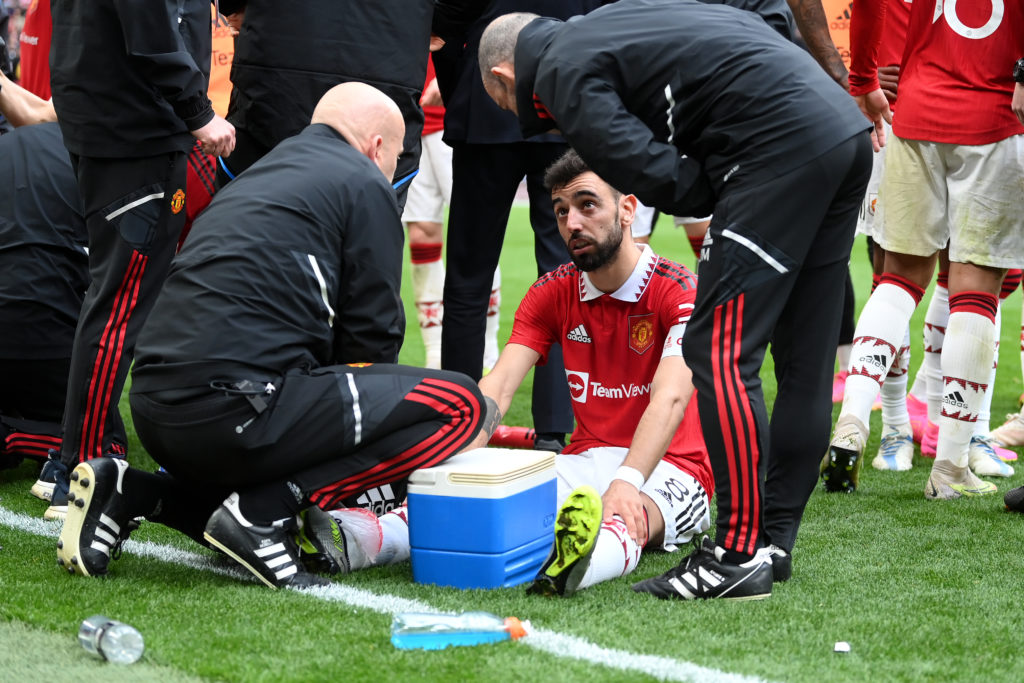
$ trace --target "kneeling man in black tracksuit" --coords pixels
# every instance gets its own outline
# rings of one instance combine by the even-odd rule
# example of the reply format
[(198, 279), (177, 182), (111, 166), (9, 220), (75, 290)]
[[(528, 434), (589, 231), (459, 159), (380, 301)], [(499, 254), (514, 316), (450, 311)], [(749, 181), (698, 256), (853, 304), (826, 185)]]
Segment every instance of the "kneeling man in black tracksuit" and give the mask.
[[(788, 578), (791, 554), (803, 510), (816, 481), (820, 459), (827, 447), (831, 420), (830, 379), (838, 333), (846, 273), (857, 213), (871, 167), (870, 127), (851, 99), (808, 55), (774, 31), (756, 14), (724, 5), (678, 0), (625, 0), (565, 22), (528, 15), (507, 15), (491, 23), (481, 40), (479, 55), (484, 86), (499, 105), (517, 112), (525, 136), (557, 128), (596, 173), (620, 191), (635, 194), (643, 203), (675, 215), (714, 215), (701, 252), (695, 307), (686, 332), (684, 353), (693, 372), (703, 430), (714, 474), (718, 510), (715, 540), (708, 539), (676, 569), (634, 586), (661, 598), (768, 598), (772, 581)], [(779, 390), (769, 422), (758, 371), (771, 341)]]
[(327, 582), (308, 572), (296, 544), (297, 516), (304, 522), (298, 539), (332, 570), (347, 569), (349, 553), (363, 550), (330, 540), (339, 530), (321, 509), (358, 505), (357, 497), (404, 499), (404, 482), (414, 469), (436, 465), (468, 444), (481, 428), (484, 400), (473, 382), (464, 375), (394, 365), (405, 331), (400, 293), (403, 231), (391, 180), (401, 148), (404, 126), (398, 107), (383, 93), (364, 83), (347, 83), (331, 89), (318, 104), (310, 127), (282, 143), (219, 193), (197, 221), (139, 338), (130, 397), (134, 423), (141, 442), (168, 474), (152, 474), (131, 469), (121, 459), (103, 458), (83, 463), (72, 472), (69, 513), (58, 544), (58, 562), (70, 571), (88, 576), (106, 573), (110, 551), (127, 536), (129, 520), (139, 516), (171, 526), (228, 554), (269, 586), (305, 587)]

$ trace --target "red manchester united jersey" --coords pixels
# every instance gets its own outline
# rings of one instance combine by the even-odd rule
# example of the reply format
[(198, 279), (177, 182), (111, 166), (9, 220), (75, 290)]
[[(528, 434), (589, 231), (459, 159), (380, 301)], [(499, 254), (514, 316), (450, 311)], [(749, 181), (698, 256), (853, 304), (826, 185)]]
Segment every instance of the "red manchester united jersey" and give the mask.
[[(569, 263), (540, 278), (527, 293), (516, 314), (510, 343), (525, 345), (541, 354), (540, 364), (545, 363), (550, 345), (560, 342), (577, 425), (565, 452), (574, 454), (597, 446), (629, 447), (640, 418), (649, 404), (651, 383), (662, 356), (682, 356), (681, 337), (691, 313), (696, 292), (696, 278), (686, 267), (655, 255), (646, 245), (633, 273), (616, 292), (605, 294), (592, 285), (588, 276)], [(696, 399), (692, 399), (664, 458), (693, 476), (712, 495), (713, 479), (700, 426)]]
[[(1024, 131), (1010, 107), (1014, 85), (1012, 75), (1014, 63), (1024, 54), (1024, 4), (1018, 0), (989, 0), (974, 2), (947, 0), (913, 0), (899, 80), (899, 109), (893, 120), (893, 132), (901, 138), (953, 144), (977, 145), (993, 143)], [(873, 74), (878, 61), (881, 18), (888, 12), (888, 7), (904, 0), (857, 0), (853, 13), (865, 13), (854, 22), (852, 39), (854, 60), (850, 77), (851, 91), (854, 95), (864, 94), (878, 86)]]
[(50, 0), (33, 0), (26, 12), (22, 32), (19, 39), (21, 52), (20, 85), (42, 99), (49, 99), (51, 95), (50, 82), (49, 54), (52, 32), (52, 24), (50, 6)]

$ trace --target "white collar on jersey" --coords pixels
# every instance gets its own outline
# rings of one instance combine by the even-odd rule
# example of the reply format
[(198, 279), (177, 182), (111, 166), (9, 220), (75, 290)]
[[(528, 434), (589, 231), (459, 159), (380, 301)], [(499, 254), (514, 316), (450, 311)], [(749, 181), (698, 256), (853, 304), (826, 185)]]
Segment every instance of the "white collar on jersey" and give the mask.
[[(618, 290), (609, 294), (613, 298), (627, 302), (637, 302), (641, 298), (652, 275), (659, 258), (648, 245), (643, 244), (640, 257), (632, 273)], [(579, 283), (581, 301), (590, 301), (606, 294), (594, 286), (587, 273), (582, 271)]]

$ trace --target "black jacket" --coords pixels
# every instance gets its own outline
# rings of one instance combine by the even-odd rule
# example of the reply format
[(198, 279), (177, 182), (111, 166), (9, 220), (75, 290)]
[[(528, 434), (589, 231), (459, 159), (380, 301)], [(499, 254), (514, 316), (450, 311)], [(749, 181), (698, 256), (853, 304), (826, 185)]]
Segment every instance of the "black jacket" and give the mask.
[(0, 139), (0, 217), (0, 358), (68, 358), (85, 291), (89, 283), (87, 249), (88, 237), (76, 180), (57, 123), (47, 123), (17, 128)]
[(171, 272), (137, 341), (133, 389), (138, 392), (205, 386), (213, 379), (270, 379), (293, 369), (352, 362), (396, 362), (404, 331), (404, 311), (400, 295), (404, 234), (393, 190), (378, 168), (327, 125), (315, 124), (282, 143), (221, 190), (195, 222), (185, 246), (172, 263)]
[[(445, 105), (444, 133), (443, 138), (447, 143), (496, 144), (520, 142), (524, 141), (514, 114), (499, 108), (484, 90), (477, 56), (480, 38), (484, 30), (494, 18), (512, 12), (533, 12), (543, 16), (564, 19), (591, 11), (601, 4), (598, 0), (495, 0), (486, 12), (467, 32), (465, 42), (446, 44), (445, 48), (433, 58)], [(565, 142), (559, 135), (543, 135), (530, 138), (528, 142)]]
[(52, 0), (53, 32), (50, 58), (53, 100), (68, 150), (80, 156), (126, 158), (150, 156), (176, 150), (188, 151), (195, 141), (189, 133), (208, 123), (214, 115), (207, 93), (211, 40), (209, 0)]
[(779, 175), (802, 165), (870, 127), (850, 97), (804, 51), (769, 28), (758, 16), (726, 6), (683, 0), (623, 0), (567, 22), (539, 18), (522, 29), (515, 54), (516, 92), (520, 124), (525, 135), (557, 128), (598, 174), (621, 191), (635, 193), (642, 202), (676, 215), (704, 215), (729, 181), (760, 174)]
[(245, 8), (244, 22), (236, 40), (231, 76), (233, 88), (228, 120), (269, 148), (306, 127), (316, 104), (326, 91), (341, 82), (362, 81), (379, 88), (398, 104), (406, 124), (404, 150), (418, 150), (424, 117), (418, 103), (425, 80), (430, 32), (456, 43), (487, 4), (487, 0), (308, 0), (283, 4), (266, 0), (229, 0), (220, 2), (221, 12), (230, 13)]

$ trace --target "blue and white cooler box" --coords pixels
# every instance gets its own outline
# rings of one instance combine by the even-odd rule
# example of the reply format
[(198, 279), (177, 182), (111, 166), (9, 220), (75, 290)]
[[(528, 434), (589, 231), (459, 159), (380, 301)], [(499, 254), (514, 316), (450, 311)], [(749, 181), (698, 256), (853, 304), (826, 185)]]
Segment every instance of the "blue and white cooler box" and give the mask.
[(416, 582), (463, 588), (491, 588), (515, 586), (532, 580), (549, 554), (553, 542), (556, 505), (555, 453), (541, 451), (482, 448), (454, 456), (440, 466), (415, 471), (410, 478), (408, 487), (411, 557), (413, 577)]

